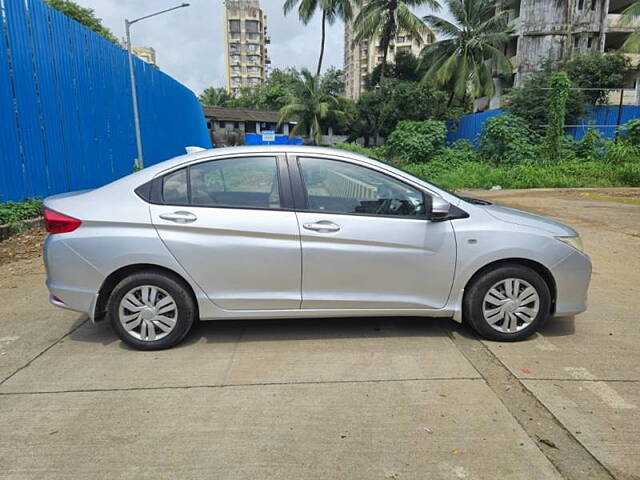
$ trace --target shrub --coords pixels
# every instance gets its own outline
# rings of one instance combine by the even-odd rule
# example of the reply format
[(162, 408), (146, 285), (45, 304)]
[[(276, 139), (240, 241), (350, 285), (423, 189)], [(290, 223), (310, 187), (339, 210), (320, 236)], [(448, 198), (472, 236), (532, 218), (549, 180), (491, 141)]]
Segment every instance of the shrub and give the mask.
[(635, 145), (628, 141), (625, 141), (623, 137), (619, 137), (618, 139), (605, 141), (606, 154), (605, 155), (605, 161), (607, 162), (619, 164), (627, 162), (638, 162), (640, 159), (640, 147)]
[(369, 157), (377, 160), (384, 161), (385, 157), (385, 151), (384, 147), (378, 147), (370, 148), (362, 146), (358, 144), (352, 143), (342, 143), (340, 144), (334, 144), (333, 148), (339, 149)]
[(9, 202), (0, 204), (0, 225), (10, 224), (14, 224), (24, 220), (36, 218), (40, 216), (42, 211), (42, 201), (38, 199), (29, 199), (23, 202)]
[(511, 114), (502, 114), (488, 120), (480, 136), (479, 149), (480, 156), (484, 159), (497, 164), (503, 163), (511, 164), (534, 161), (536, 152), (535, 143), (539, 139), (523, 119)]
[(551, 88), (548, 107), (548, 126), (546, 131), (545, 142), (548, 152), (549, 158), (553, 161), (557, 161), (561, 158), (564, 133), (567, 99), (568, 101), (571, 83), (566, 73), (559, 72), (552, 75), (550, 79)]
[(447, 131), (444, 121), (426, 120), (424, 121), (401, 121), (387, 139), (385, 146), (388, 158), (393, 159), (400, 163), (404, 164), (429, 161), (443, 148)]
[(628, 122), (620, 128), (620, 132), (624, 136), (623, 138), (635, 146), (640, 147), (640, 119), (635, 119)]
[(576, 152), (582, 159), (589, 160), (596, 160), (601, 159), (604, 155), (604, 145), (601, 133), (593, 127), (589, 127), (582, 139), (577, 145)]

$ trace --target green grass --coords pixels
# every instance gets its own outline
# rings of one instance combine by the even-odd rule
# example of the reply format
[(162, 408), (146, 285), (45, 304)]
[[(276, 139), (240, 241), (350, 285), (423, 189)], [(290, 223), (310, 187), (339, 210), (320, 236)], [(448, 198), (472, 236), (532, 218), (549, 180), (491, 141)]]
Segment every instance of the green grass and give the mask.
[(29, 199), (23, 202), (14, 202), (0, 203), (0, 225), (11, 224), (15, 224), (21, 221), (36, 218), (40, 216), (42, 211), (42, 200), (38, 199)]

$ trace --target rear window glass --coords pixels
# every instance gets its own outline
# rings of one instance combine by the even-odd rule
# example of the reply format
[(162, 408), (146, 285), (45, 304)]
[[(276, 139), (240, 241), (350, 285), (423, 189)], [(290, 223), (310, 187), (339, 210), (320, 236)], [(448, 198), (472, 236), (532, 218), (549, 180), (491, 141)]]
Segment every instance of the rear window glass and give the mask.
[(187, 171), (185, 168), (164, 177), (163, 179), (162, 194), (164, 203), (168, 204), (183, 205), (189, 204), (187, 182)]

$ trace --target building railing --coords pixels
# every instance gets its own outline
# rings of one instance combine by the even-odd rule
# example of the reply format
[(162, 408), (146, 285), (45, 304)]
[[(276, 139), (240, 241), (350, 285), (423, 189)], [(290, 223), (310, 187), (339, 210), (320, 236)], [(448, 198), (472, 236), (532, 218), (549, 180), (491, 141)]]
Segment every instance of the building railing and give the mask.
[(607, 27), (609, 31), (632, 32), (640, 28), (640, 18), (636, 17), (631, 19), (623, 19), (623, 14), (607, 14)]

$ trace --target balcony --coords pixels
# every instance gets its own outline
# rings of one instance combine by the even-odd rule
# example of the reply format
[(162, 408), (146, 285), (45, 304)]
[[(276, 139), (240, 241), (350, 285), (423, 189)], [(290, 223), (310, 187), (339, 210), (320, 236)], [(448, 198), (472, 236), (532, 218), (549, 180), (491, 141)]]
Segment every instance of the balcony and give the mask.
[(616, 32), (631, 33), (640, 28), (640, 18), (636, 17), (628, 20), (623, 20), (622, 15), (620, 14), (607, 14), (607, 32)]

